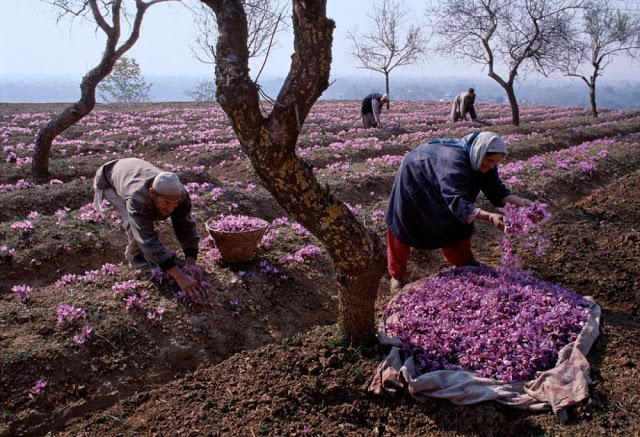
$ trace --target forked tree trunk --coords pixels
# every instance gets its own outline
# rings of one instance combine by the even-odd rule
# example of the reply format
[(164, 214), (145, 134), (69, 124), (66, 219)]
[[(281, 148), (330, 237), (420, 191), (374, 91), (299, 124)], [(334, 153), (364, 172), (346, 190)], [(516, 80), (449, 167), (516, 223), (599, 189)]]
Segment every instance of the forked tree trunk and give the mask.
[(592, 116), (596, 118), (598, 117), (596, 102), (596, 80), (599, 75), (599, 68), (598, 64), (594, 64), (594, 68), (593, 75), (588, 78), (585, 76), (579, 76), (587, 86), (589, 89), (589, 98), (591, 109)]
[(107, 76), (113, 67), (113, 62), (110, 67), (106, 65), (99, 69), (97, 68), (90, 71), (83, 79), (81, 83), (81, 96), (80, 100), (64, 109), (60, 114), (51, 120), (43, 127), (39, 131), (36, 138), (31, 170), (33, 175), (37, 177), (43, 177), (49, 174), (49, 167), (51, 151), (53, 143), (56, 137), (90, 113), (94, 109), (96, 101), (95, 94), (97, 86), (102, 79)]
[(489, 71), (488, 76), (495, 80), (505, 91), (510, 105), (512, 117), (512, 124), (515, 126), (519, 126), (520, 122), (519, 111), (519, 107), (516, 96), (515, 97), (514, 84), (515, 78), (517, 74), (517, 70), (510, 71), (509, 77), (508, 81), (506, 81), (496, 73), (494, 72), (491, 66)]
[(70, 13), (76, 16), (81, 15), (86, 8), (90, 9), (94, 19), (100, 29), (106, 34), (107, 41), (100, 63), (83, 77), (80, 87), (81, 91), (80, 100), (64, 109), (59, 115), (51, 120), (39, 131), (37, 135), (31, 169), (32, 173), (35, 177), (43, 177), (49, 175), (49, 167), (52, 145), (56, 137), (90, 113), (94, 109), (96, 102), (95, 94), (98, 84), (111, 73), (115, 64), (135, 43), (139, 37), (142, 20), (147, 9), (153, 5), (172, 0), (150, 0), (146, 3), (142, 0), (136, 0), (136, 13), (131, 25), (131, 33), (125, 42), (118, 48), (121, 32), (120, 20), (121, 14), (122, 0), (114, 0), (110, 2), (110, 12), (104, 14), (112, 19), (112, 26), (107, 23), (97, 0), (87, 0), (83, 3), (80, 11), (71, 11), (72, 4), (58, 4), (66, 13)]
[(338, 325), (341, 332), (355, 342), (372, 341), (375, 331), (375, 301), (380, 280), (385, 270), (385, 253), (379, 238), (360, 223), (343, 202), (332, 194), (328, 186), (320, 184), (313, 174), (311, 166), (297, 156), (296, 145), (300, 130), (312, 106), (328, 86), (334, 22), (326, 18), (326, 0), (293, 0), (294, 50), (290, 72), (284, 83), (271, 113), (266, 118), (261, 114), (258, 87), (249, 76), (246, 17), (241, 0), (201, 0), (215, 12), (219, 29), (216, 71), (217, 99), (224, 111), (230, 116), (235, 133), (262, 183), (291, 217), (300, 223), (322, 242), (335, 264), (339, 297)]

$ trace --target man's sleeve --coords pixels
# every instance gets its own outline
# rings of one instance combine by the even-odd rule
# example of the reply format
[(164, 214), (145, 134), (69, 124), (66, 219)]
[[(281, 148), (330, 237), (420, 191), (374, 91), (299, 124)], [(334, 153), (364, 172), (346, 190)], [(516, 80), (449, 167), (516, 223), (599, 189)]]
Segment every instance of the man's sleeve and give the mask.
[(187, 196), (185, 200), (174, 210), (171, 216), (173, 228), (177, 238), (184, 252), (185, 257), (191, 257), (197, 260), (198, 252), (198, 248), (200, 237), (197, 228), (196, 220), (191, 213), (192, 206), (190, 198)]
[(156, 264), (165, 271), (176, 265), (173, 254), (166, 249), (164, 245), (160, 242), (159, 237), (155, 229), (153, 221), (145, 212), (144, 205), (136, 200), (131, 199), (127, 199), (126, 204), (130, 220), (130, 225), (133, 236), (140, 247), (146, 259)]
[(468, 111), (468, 99), (466, 96), (462, 98), (461, 107), (461, 114), (462, 118), (465, 118)]
[(380, 118), (381, 106), (380, 102), (376, 99), (372, 99), (372, 112), (373, 112), (376, 123), (377, 123), (379, 127), (381, 124)]

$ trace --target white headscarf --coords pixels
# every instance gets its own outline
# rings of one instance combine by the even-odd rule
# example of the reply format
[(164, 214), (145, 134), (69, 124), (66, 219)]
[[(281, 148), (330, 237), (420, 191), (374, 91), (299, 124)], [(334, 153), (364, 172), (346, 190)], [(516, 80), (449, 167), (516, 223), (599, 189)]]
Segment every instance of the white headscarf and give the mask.
[[(503, 140), (498, 134), (491, 132), (480, 132), (475, 138), (471, 144), (466, 150), (468, 151), (471, 165), (474, 170), (478, 171), (487, 152), (488, 153), (501, 153), (506, 155), (508, 153), (506, 145)], [(473, 134), (463, 137), (462, 141), (465, 146)]]

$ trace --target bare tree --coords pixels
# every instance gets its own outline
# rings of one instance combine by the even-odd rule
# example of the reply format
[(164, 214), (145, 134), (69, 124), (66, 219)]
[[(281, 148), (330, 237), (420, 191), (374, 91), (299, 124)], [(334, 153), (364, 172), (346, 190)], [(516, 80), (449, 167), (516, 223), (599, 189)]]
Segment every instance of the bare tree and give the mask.
[[(269, 54), (276, 44), (276, 37), (278, 33), (286, 31), (290, 26), (285, 19), (285, 6), (281, 5), (279, 0), (242, 0), (247, 16), (249, 58), (258, 58), (263, 57), (263, 64), (253, 79), (257, 82), (266, 64)], [(203, 5), (200, 12), (196, 18), (196, 23), (199, 33), (196, 40), (196, 46), (192, 50), (196, 58), (202, 63), (216, 65), (216, 44), (218, 37), (218, 30), (215, 15), (211, 9)]]
[[(578, 77), (588, 85), (592, 116), (598, 117), (596, 102), (596, 80), (617, 55), (624, 55), (637, 59), (640, 54), (640, 15), (622, 11), (616, 8), (610, 0), (599, 0), (590, 2), (585, 5), (583, 19), (583, 28), (578, 40), (573, 44), (573, 50), (566, 50), (566, 55), (559, 60), (561, 69), (566, 76)], [(591, 74), (582, 73), (586, 63), (591, 67)]]
[[(81, 95), (80, 100), (64, 109), (60, 114), (48, 122), (37, 134), (31, 170), (34, 176), (41, 177), (48, 175), (50, 156), (53, 142), (56, 137), (83, 118), (94, 109), (96, 101), (96, 89), (99, 83), (111, 73), (115, 64), (138, 40), (143, 17), (148, 8), (158, 3), (182, 0), (131, 0), (130, 4), (136, 4), (134, 10), (129, 14), (122, 0), (42, 0), (60, 9), (59, 20), (66, 16), (93, 19), (100, 30), (104, 32), (107, 38), (106, 46), (99, 64), (88, 72), (83, 78), (80, 85)], [(122, 18), (130, 22), (130, 30), (129, 35), (121, 44)]]
[[(514, 89), (516, 77), (520, 74), (525, 76), (533, 71), (546, 76), (557, 67), (556, 62), (574, 36), (572, 25), (581, 0), (443, 0), (429, 10), (434, 24), (431, 27), (437, 38), (436, 48), (439, 53), (486, 67), (488, 76), (495, 80), (506, 92), (511, 107), (512, 123), (516, 126), (520, 124), (519, 108)], [(497, 71), (501, 68), (505, 70), (502, 75)]]
[(326, 17), (326, 0), (292, 0), (293, 12), (294, 49), (290, 70), (270, 114), (261, 114), (258, 85), (249, 77), (248, 23), (242, 0), (200, 0), (213, 10), (216, 16), (219, 34), (216, 49), (216, 65), (217, 99), (223, 109), (229, 116), (240, 143), (262, 183), (289, 215), (308, 229), (322, 242), (335, 264), (339, 297), (338, 325), (342, 333), (357, 342), (373, 340), (375, 331), (375, 301), (380, 280), (385, 270), (385, 253), (379, 238), (356, 219), (347, 206), (331, 192), (328, 186), (318, 182), (312, 171), (312, 167), (296, 154), (296, 145), (301, 128), (312, 106), (328, 86), (332, 56), (334, 22)]
[(347, 32), (347, 37), (352, 43), (352, 56), (360, 62), (362, 68), (382, 73), (385, 78), (385, 92), (389, 95), (389, 75), (394, 68), (413, 64), (422, 60), (426, 54), (427, 39), (422, 29), (417, 25), (412, 24), (406, 28), (408, 21), (408, 12), (401, 1), (391, 0), (383, 0), (381, 5), (373, 4), (373, 13), (367, 13), (371, 26), (371, 31), (359, 35), (356, 30)]

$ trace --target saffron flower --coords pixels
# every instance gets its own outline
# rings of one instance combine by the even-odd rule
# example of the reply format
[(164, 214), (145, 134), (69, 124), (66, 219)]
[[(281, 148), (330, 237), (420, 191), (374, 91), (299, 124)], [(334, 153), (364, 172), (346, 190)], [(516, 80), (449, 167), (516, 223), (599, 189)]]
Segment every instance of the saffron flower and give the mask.
[(30, 389), (29, 392), (34, 395), (39, 394), (42, 389), (47, 385), (47, 381), (43, 379), (39, 379)]
[(13, 229), (17, 229), (25, 231), (29, 231), (34, 229), (33, 225), (30, 221), (26, 220), (24, 221), (19, 221), (14, 223), (9, 227)]
[(156, 316), (160, 316), (157, 318), (161, 318), (161, 316), (166, 310), (164, 307), (160, 306), (158, 306), (155, 311), (153, 311), (147, 312), (147, 319), (152, 320), (156, 318)]
[(125, 310), (135, 309), (133, 308), (138, 308), (142, 309), (146, 305), (146, 301), (149, 296), (148, 291), (144, 290), (139, 294), (134, 294), (124, 299), (126, 303)]
[(66, 274), (68, 275), (63, 275), (59, 280), (55, 282), (55, 285), (60, 288), (62, 288), (69, 284), (73, 283), (77, 278), (77, 275), (73, 274)]
[(80, 278), (85, 281), (89, 281), (97, 279), (99, 276), (99, 270), (88, 270), (90, 271), (85, 271), (83, 276)]
[(310, 244), (300, 249), (293, 254), (288, 254), (283, 257), (280, 261), (281, 264), (299, 264), (304, 263), (305, 260), (310, 260), (315, 258), (322, 253), (322, 249), (316, 245)]
[(20, 300), (23, 301), (27, 300), (29, 297), (30, 292), (32, 291), (32, 287), (31, 287), (24, 284), (20, 285), (17, 285), (12, 287), (11, 291), (17, 294)]
[(100, 270), (101, 274), (104, 276), (116, 276), (118, 271), (118, 267), (115, 265), (110, 263), (107, 263), (103, 264)]
[(239, 306), (240, 304), (238, 300), (237, 299), (233, 299), (229, 301), (229, 302), (231, 306), (232, 316), (234, 318), (238, 317), (240, 315), (240, 311)]
[(130, 291), (134, 291), (137, 289), (138, 283), (136, 280), (130, 280), (123, 282), (116, 282), (112, 287), (114, 298), (122, 294), (125, 294)]
[(55, 212), (55, 215), (60, 218), (65, 218), (70, 210), (70, 208), (69, 207), (65, 207), (62, 209), (60, 209)]
[(170, 275), (165, 272), (159, 267), (154, 267), (151, 271), (149, 279), (160, 284), (165, 280), (166, 280), (170, 279)]
[(56, 310), (57, 312), (57, 324), (62, 324), (66, 323), (70, 324), (74, 322), (78, 318), (85, 316), (85, 311), (81, 308), (77, 308), (73, 305), (69, 305), (62, 303), (60, 303)]
[(73, 343), (79, 345), (83, 344), (88, 340), (91, 338), (91, 334), (93, 330), (92, 326), (86, 325), (82, 327), (81, 332), (73, 337)]

